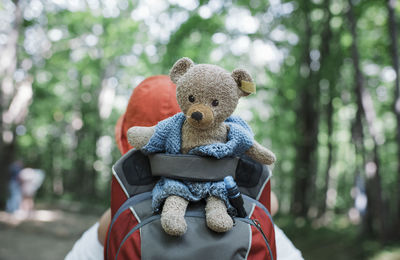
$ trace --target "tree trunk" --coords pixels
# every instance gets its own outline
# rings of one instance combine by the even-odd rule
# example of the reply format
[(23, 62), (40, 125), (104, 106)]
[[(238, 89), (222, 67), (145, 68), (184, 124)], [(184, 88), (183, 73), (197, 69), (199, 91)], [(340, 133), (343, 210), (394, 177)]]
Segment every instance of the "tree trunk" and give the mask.
[[(396, 114), (397, 125), (400, 126), (400, 95), (399, 62), (397, 32), (397, 25), (395, 15), (395, 8), (396, 0), (387, 0), (388, 17), (388, 21), (389, 31), (391, 42), (391, 53), (393, 65), (396, 75), (395, 82), (394, 107), (393, 105), (395, 116)], [(391, 230), (400, 230), (400, 127), (396, 127), (397, 131), (396, 135), (397, 141), (397, 190), (397, 204), (394, 211), (395, 221)], [(395, 232), (397, 236), (400, 236), (399, 232)]]
[[(364, 143), (364, 136), (362, 120), (362, 109), (359, 105), (357, 108), (355, 120), (352, 123), (352, 127), (351, 131), (352, 135), (352, 140), (354, 144), (355, 148), (356, 158), (356, 171), (354, 180), (354, 187), (357, 187), (357, 178), (361, 178), (364, 179), (365, 173), (365, 167), (366, 163)], [(362, 218), (362, 234), (369, 235), (373, 233), (373, 217), (371, 213), (373, 211), (366, 209), (368, 208), (362, 209), (358, 208), (360, 214)]]
[[(333, 144), (332, 140), (333, 126), (333, 115), (334, 111), (333, 107), (334, 87), (334, 79), (330, 70), (331, 60), (334, 58), (331, 55), (331, 41), (333, 36), (330, 24), (331, 19), (332, 15), (329, 9), (330, 4), (331, 0), (324, 0), (324, 9), (327, 16), (321, 38), (322, 38), (321, 48), (320, 49), (321, 57), (320, 61), (321, 65), (320, 74), (320, 79), (327, 78), (329, 83), (329, 101), (326, 107), (326, 119), (328, 139), (328, 156), (326, 168), (325, 173), (325, 178), (324, 185), (322, 189), (322, 198), (320, 201), (319, 211), (319, 215), (325, 214), (326, 209), (326, 204), (327, 192), (329, 184), (330, 177), (329, 176), (332, 164), (333, 158)], [(328, 56), (331, 59), (327, 59)]]
[(293, 198), (291, 210), (294, 215), (306, 217), (310, 206), (311, 191), (314, 187), (313, 182), (317, 167), (316, 156), (318, 128), (318, 122), (317, 103), (319, 87), (315, 80), (314, 74), (310, 68), (311, 62), (310, 56), (312, 31), (310, 17), (310, 3), (307, 1), (303, 1), (303, 10), (306, 32), (305, 30), (303, 62), (309, 71), (301, 86), (299, 98), (300, 100), (297, 111), (297, 126), (299, 130), (299, 140), (296, 146), (297, 151), (296, 162), (297, 171), (295, 175)]
[(75, 150), (74, 169), (74, 176), (71, 182), (74, 190), (76, 186), (80, 188), (75, 190), (78, 195), (89, 199), (97, 197), (96, 186), (98, 176), (97, 172), (94, 168), (94, 163), (97, 159), (96, 148), (97, 142), (101, 135), (101, 124), (102, 120), (100, 117), (98, 106), (99, 98), (101, 90), (98, 86), (101, 85), (111, 67), (114, 65), (111, 61), (106, 68), (98, 67), (99, 75), (101, 75), (99, 82), (93, 82), (91, 92), (93, 95), (93, 101), (89, 103), (80, 102), (77, 106), (83, 122), (83, 127), (76, 132), (77, 146)]
[[(94, 101), (93, 104), (86, 104), (81, 108), (83, 122), (85, 122), (83, 127), (76, 133), (77, 143), (74, 165), (72, 185), (69, 189), (70, 191), (72, 187), (73, 192), (79, 196), (87, 198), (93, 198), (96, 194), (96, 187), (95, 187), (97, 176), (96, 172), (92, 164), (96, 161), (96, 143), (100, 136), (100, 131), (93, 126), (86, 125), (90, 120), (87, 118), (94, 118), (97, 114), (97, 105)], [(95, 122), (101, 122), (99, 118)]]
[[(362, 117), (364, 117), (367, 124), (367, 127), (369, 134), (372, 138), (374, 146), (372, 153), (372, 160), (366, 161), (365, 168), (367, 180), (366, 184), (368, 204), (367, 209), (369, 212), (366, 214), (371, 214), (378, 224), (377, 232), (383, 240), (387, 237), (387, 231), (386, 227), (387, 215), (385, 211), (382, 195), (380, 171), (380, 164), (378, 150), (378, 134), (373, 123), (376, 117), (372, 99), (370, 94), (364, 86), (364, 80), (360, 69), (359, 52), (357, 42), (356, 21), (353, 4), (351, 0), (349, 0), (349, 10), (348, 15), (352, 37), (353, 38), (352, 45), (352, 58), (355, 71), (355, 83), (356, 103)], [(373, 222), (372, 225), (374, 227)]]
[(330, 179), (330, 175), (332, 166), (333, 158), (333, 142), (332, 138), (333, 130), (333, 111), (334, 113), (333, 104), (333, 98), (334, 94), (332, 88), (335, 86), (330, 85), (329, 95), (329, 101), (326, 108), (327, 111), (326, 114), (328, 142), (327, 147), (328, 145), (328, 154), (327, 163), (326, 165), (324, 182), (322, 192), (322, 198), (321, 202), (320, 215), (322, 215), (326, 212), (328, 187), (329, 187)]
[[(0, 76), (1, 80), (0, 85), (0, 208), (4, 208), (8, 193), (9, 170), (9, 166), (14, 159), (15, 136), (13, 126), (8, 123), (3, 121), (3, 115), (8, 109), (12, 96), (8, 95), (4, 95), (4, 88), (10, 88), (5, 85), (11, 85), (15, 89), (13, 77), (17, 67), (17, 61), (18, 41), (23, 20), (22, 12), (19, 5), (18, 1), (14, 0), (15, 8), (14, 25), (8, 36), (8, 42), (2, 53), (0, 53), (0, 59), (10, 61), (7, 63), (3, 63), (2, 67), (0, 63)], [(5, 130), (11, 131), (14, 135), (10, 142), (4, 142), (3, 135)]]

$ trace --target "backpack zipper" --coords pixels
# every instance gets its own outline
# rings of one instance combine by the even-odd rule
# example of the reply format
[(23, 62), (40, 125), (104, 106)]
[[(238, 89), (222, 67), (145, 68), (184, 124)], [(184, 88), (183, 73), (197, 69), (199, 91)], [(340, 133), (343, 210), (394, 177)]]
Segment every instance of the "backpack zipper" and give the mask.
[(267, 208), (260, 202), (259, 201), (252, 198), (246, 195), (242, 194), (242, 195), (244, 199), (249, 201), (253, 203), (264, 211), (267, 215), (272, 224), (274, 225), (274, 223), (271, 215)]
[(252, 219), (252, 221), (257, 229), (260, 231), (264, 238), (268, 243), (269, 245), (269, 241), (267, 237), (262, 229), (261, 225), (258, 220), (259, 219)]
[(236, 218), (234, 219), (239, 220), (253, 226), (257, 228), (257, 229), (262, 235), (266, 245), (267, 245), (268, 250), (270, 257), (271, 260), (273, 260), (274, 259), (272, 253), (272, 251), (270, 247), (269, 241), (262, 228), (261, 225), (257, 219), (251, 219), (247, 217), (245, 218)]

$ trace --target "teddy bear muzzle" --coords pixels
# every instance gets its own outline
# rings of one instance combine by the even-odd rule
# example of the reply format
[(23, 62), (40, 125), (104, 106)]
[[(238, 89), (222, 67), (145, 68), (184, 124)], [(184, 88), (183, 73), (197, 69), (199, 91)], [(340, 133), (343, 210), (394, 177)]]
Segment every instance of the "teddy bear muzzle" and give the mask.
[(196, 128), (205, 129), (211, 126), (214, 120), (213, 112), (211, 108), (206, 105), (202, 104), (195, 104), (191, 106), (187, 112), (187, 119), (190, 125)]
[(191, 115), (191, 118), (197, 121), (201, 121), (203, 117), (203, 114), (201, 112), (195, 111), (197, 112), (193, 112)]

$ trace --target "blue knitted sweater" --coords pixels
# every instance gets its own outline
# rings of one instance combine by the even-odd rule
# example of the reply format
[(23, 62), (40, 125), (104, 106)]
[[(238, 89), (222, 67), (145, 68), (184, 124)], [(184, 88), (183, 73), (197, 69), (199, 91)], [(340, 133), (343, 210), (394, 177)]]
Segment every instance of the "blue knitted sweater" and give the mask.
[[(239, 156), (248, 150), (253, 144), (253, 134), (251, 129), (245, 121), (239, 117), (235, 116), (230, 116), (225, 122), (229, 127), (229, 131), (227, 137), (228, 141), (225, 143), (218, 143), (197, 147), (191, 150), (188, 154), (194, 154), (198, 155), (211, 156), (219, 159), (228, 156)], [(164, 152), (168, 154), (181, 154), (181, 133), (183, 124), (186, 118), (182, 112), (171, 117), (159, 122), (155, 128), (155, 132), (149, 141), (147, 145), (141, 149), (146, 153)]]
[[(189, 201), (198, 201), (209, 196), (216, 196), (224, 201), (230, 214), (235, 215), (235, 210), (229, 202), (225, 185), (223, 181), (213, 182), (200, 182), (182, 181), (162, 177), (155, 186), (152, 192), (153, 198), (152, 203), (153, 211), (158, 213), (164, 201), (169, 196), (174, 195), (182, 197)], [(253, 134), (250, 128), (245, 121), (238, 117), (231, 116), (224, 122), (229, 125), (229, 131), (227, 137), (228, 141), (225, 143), (218, 143), (197, 147), (189, 151), (189, 154), (201, 155), (206, 156), (211, 156), (219, 159), (228, 156), (239, 156), (248, 150), (253, 144)], [(155, 132), (149, 141), (147, 145), (142, 148), (142, 152), (149, 153), (164, 152), (168, 154), (181, 154), (181, 129), (186, 118), (183, 113), (179, 113), (158, 123), (155, 129)]]

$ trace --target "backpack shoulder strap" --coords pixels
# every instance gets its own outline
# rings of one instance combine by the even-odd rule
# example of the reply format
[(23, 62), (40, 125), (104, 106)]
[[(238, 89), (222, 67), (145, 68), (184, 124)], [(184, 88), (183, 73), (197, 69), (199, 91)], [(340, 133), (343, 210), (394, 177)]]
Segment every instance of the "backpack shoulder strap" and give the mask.
[(267, 165), (264, 165), (255, 161), (248, 156), (244, 155), (245, 156), (240, 157), (236, 171), (235, 180), (241, 192), (242, 193), (254, 199), (259, 200), (263, 193), (272, 175), (271, 171)]
[(113, 175), (116, 179), (124, 192), (128, 198), (138, 194), (153, 190), (152, 189), (156, 181), (156, 178), (152, 176), (149, 160), (147, 156), (143, 154), (140, 150), (132, 149), (124, 155), (116, 162), (112, 168)]

